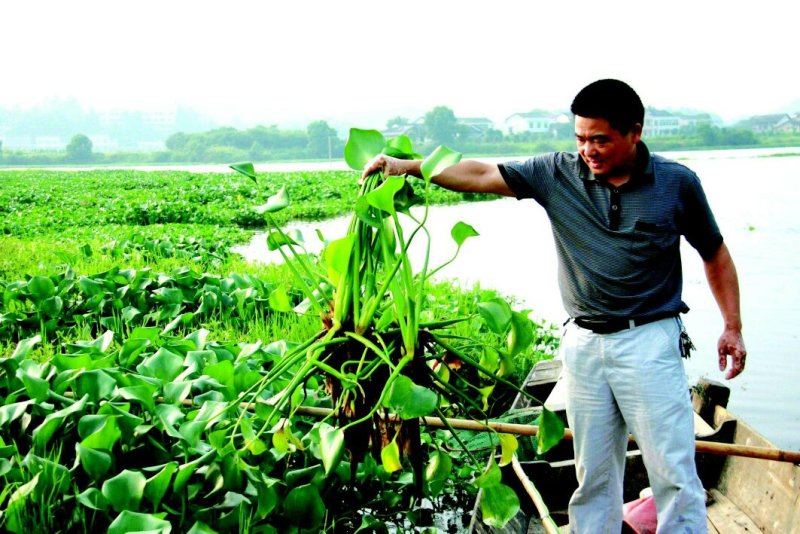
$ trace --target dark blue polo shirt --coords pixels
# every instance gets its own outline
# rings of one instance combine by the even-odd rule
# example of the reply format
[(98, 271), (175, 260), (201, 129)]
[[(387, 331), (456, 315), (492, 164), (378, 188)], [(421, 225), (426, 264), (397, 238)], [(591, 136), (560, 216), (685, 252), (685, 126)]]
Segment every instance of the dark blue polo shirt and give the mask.
[(689, 311), (682, 299), (682, 274), (679, 237), (683, 235), (705, 260), (711, 259), (722, 243), (722, 238), (697, 175), (684, 165), (650, 153), (643, 142), (637, 146), (638, 166), (628, 183), (617, 187), (595, 178), (578, 153), (556, 152), (499, 165), (501, 174), (518, 199), (532, 198), (545, 208), (550, 220), (558, 257), (558, 277), (563, 303), (570, 316), (599, 318), (620, 317), (631, 318)]

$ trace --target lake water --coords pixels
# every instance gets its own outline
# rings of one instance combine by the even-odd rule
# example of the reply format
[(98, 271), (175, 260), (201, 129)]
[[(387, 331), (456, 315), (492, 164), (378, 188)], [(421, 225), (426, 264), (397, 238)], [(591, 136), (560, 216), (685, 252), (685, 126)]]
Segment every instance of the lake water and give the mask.
[[(699, 174), (739, 273), (744, 331), (748, 354), (746, 372), (726, 384), (731, 388), (730, 408), (782, 449), (800, 449), (800, 353), (800, 186), (800, 148), (785, 149), (664, 153), (685, 163)], [(518, 298), (531, 311), (534, 318), (560, 324), (566, 317), (557, 288), (555, 253), (549, 224), (543, 210), (532, 200), (505, 199), (432, 208), (428, 226), (432, 236), (432, 266), (445, 262), (456, 250), (448, 232), (458, 220), (472, 225), (481, 235), (466, 242), (456, 262), (442, 271), (442, 277), (458, 280), (466, 286), (477, 282)], [(685, 366), (691, 382), (701, 377), (726, 382), (717, 367), (716, 341), (723, 327), (720, 314), (706, 282), (701, 260), (694, 250), (684, 243), (682, 248), (684, 269), (684, 300), (692, 310), (683, 318), (697, 349)], [(302, 230), (311, 250), (320, 250), (313, 231), (318, 227), (328, 239), (343, 236), (348, 222), (350, 217), (319, 223), (292, 225)], [(276, 257), (267, 254), (263, 235), (239, 251), (249, 258), (275, 262)], [(762, 157), (770, 153), (796, 153), (788, 157)], [(424, 248), (417, 245), (412, 258), (419, 258)]]

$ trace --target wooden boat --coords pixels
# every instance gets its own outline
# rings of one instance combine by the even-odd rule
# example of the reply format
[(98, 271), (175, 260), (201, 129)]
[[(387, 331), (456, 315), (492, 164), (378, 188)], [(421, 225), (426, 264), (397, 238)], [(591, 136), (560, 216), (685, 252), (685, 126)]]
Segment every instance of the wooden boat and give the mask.
[[(768, 534), (800, 534), (800, 467), (797, 463), (800, 453), (779, 451), (765, 438), (726, 409), (729, 389), (715, 382), (702, 381), (692, 388), (693, 405), (696, 413), (695, 429), (698, 438), (697, 469), (707, 493), (707, 521), (709, 534), (763, 533)], [(567, 504), (577, 486), (571, 441), (564, 440), (541, 457), (535, 454), (534, 438), (520, 438), (519, 461), (503, 470), (504, 482), (516, 489), (521, 501), (521, 511), (502, 529), (486, 526), (480, 519), (480, 494), (473, 510), (470, 532), (481, 534), (495, 533), (514, 534), (568, 532)], [(556, 394), (552, 395), (560, 369), (560, 360), (550, 360), (538, 363), (526, 380), (525, 389), (538, 399), (548, 399), (547, 405), (567, 421)], [(649, 485), (640, 452), (632, 440), (627, 455), (624, 494), (625, 502), (636, 501)], [(526, 396), (518, 396), (508, 415), (520, 423), (533, 422), (541, 409), (531, 406)], [(537, 507), (529, 496), (531, 483), (537, 489), (541, 499)], [(638, 532), (624, 525), (623, 532)], [(758, 456), (774, 457), (782, 460), (766, 460)], [(550, 513), (544, 520), (539, 516)], [(749, 458), (749, 451), (756, 451)]]

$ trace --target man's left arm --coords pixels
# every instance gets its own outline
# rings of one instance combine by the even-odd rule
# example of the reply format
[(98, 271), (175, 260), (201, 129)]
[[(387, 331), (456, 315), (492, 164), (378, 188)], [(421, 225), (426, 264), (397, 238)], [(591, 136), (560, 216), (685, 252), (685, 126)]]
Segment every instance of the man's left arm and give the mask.
[(732, 379), (741, 373), (745, 368), (746, 351), (741, 331), (742, 327), (738, 278), (735, 266), (727, 246), (723, 242), (710, 260), (704, 260), (705, 273), (712, 293), (720, 309), (724, 323), (724, 330), (718, 341), (719, 368), (723, 372), (728, 365), (728, 358), (731, 358), (731, 365), (725, 376), (726, 379)]

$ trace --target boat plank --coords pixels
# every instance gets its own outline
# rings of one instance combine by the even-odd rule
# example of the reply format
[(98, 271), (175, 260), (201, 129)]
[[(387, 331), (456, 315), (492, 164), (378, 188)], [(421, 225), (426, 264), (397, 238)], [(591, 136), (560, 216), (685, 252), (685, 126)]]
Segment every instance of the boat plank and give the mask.
[(718, 532), (723, 532), (727, 534), (764, 534), (753, 521), (731, 501), (716, 489), (712, 489), (710, 492), (714, 500), (707, 508), (708, 521), (713, 525)]
[[(739, 508), (749, 515), (762, 530), (771, 534), (800, 534), (800, 466), (789, 463), (730, 456), (726, 460), (726, 464), (717, 487), (724, 494)], [(742, 445), (768, 447), (773, 445), (766, 439), (740, 420), (737, 427), (734, 443)], [(715, 418), (719, 419), (730, 416), (724, 408), (717, 407)]]
[(695, 436), (699, 438), (713, 434), (714, 430), (698, 413), (694, 412), (694, 426)]

